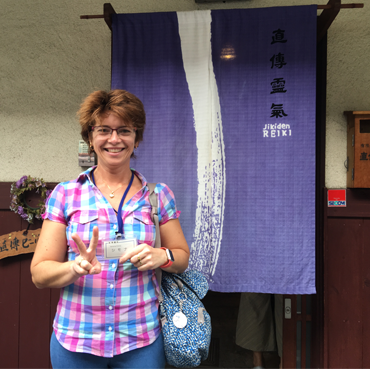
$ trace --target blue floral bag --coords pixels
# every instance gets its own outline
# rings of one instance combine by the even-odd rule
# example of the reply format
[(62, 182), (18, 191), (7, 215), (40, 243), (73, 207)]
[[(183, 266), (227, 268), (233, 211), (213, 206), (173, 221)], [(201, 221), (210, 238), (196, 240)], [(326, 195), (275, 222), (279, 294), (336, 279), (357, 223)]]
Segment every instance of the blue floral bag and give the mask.
[[(158, 298), (160, 303), (159, 312), (162, 324), (162, 330), (164, 341), (164, 349), (167, 362), (171, 365), (177, 367), (195, 367), (200, 365), (201, 361), (207, 359), (208, 355), (211, 338), (211, 319), (209, 315), (201, 301), (205, 296), (209, 288), (207, 280), (201, 272), (193, 270), (187, 271), (180, 274), (168, 273), (157, 267), (156, 274), (160, 289)], [(155, 247), (161, 247), (158, 217), (158, 199), (154, 191), (155, 184), (148, 183), (150, 193), (149, 198), (152, 208), (152, 218), (156, 227), (156, 234)]]
[(162, 324), (162, 331), (164, 338), (164, 348), (167, 361), (170, 365), (177, 367), (195, 367), (200, 365), (201, 361), (207, 359), (208, 355), (211, 337), (211, 318), (200, 300), (205, 296), (208, 290), (208, 283), (205, 277), (199, 271), (189, 271), (179, 274), (167, 273), (163, 271), (162, 276), (161, 292), (164, 299), (160, 303), (160, 313)]

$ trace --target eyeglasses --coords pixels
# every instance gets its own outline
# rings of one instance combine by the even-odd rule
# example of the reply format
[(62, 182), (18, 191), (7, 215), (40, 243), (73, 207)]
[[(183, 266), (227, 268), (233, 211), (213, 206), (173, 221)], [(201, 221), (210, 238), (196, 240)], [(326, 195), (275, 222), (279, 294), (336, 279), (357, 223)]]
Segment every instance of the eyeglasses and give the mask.
[(136, 128), (132, 129), (131, 129), (127, 127), (122, 127), (115, 129), (113, 129), (107, 126), (91, 126), (91, 131), (98, 133), (96, 134), (103, 137), (107, 137), (112, 135), (113, 131), (116, 131), (117, 135), (123, 137), (129, 136), (136, 132)]

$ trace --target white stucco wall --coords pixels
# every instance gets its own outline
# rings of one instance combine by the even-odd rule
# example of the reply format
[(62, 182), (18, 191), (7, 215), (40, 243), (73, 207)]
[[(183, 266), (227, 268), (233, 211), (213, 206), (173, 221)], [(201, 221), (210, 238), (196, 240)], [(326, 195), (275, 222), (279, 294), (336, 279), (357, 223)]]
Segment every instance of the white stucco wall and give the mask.
[[(83, 98), (95, 89), (110, 89), (110, 31), (103, 19), (79, 20), (81, 14), (102, 14), (104, 0), (77, 1), (73, 0), (0, 0), (0, 181), (14, 181), (27, 174), (43, 178), (47, 181), (60, 181), (74, 178), (81, 170), (77, 163), (79, 129), (75, 114)], [(362, 9), (341, 10), (329, 31), (328, 44), (328, 68), (326, 185), (330, 188), (346, 188), (346, 171), (343, 164), (346, 158), (346, 121), (343, 115), (344, 110), (370, 110), (370, 0), (361, 0), (366, 6)], [(312, 4), (314, 1), (296, 0), (255, 0), (220, 3), (196, 4), (194, 0), (112, 0), (111, 4), (118, 13), (131, 12), (182, 11), (202, 9), (247, 8)], [(327, 0), (317, 0), (316, 4), (326, 4)]]

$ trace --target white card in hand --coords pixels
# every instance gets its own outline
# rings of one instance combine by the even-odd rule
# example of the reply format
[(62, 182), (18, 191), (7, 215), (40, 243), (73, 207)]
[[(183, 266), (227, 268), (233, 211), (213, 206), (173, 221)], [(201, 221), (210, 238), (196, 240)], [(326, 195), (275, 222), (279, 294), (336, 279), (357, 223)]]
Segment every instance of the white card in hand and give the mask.
[(137, 241), (134, 237), (134, 239), (122, 239), (118, 240), (106, 241), (104, 243), (104, 258), (107, 259), (119, 259), (126, 251), (131, 249), (137, 246)]

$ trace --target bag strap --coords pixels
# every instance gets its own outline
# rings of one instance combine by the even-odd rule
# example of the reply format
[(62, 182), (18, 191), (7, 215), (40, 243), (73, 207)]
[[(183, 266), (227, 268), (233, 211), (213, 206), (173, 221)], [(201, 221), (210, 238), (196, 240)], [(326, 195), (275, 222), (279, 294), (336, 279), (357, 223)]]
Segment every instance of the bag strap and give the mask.
[[(147, 183), (147, 185), (149, 189), (149, 200), (152, 208), (151, 215), (152, 221), (154, 222), (156, 229), (155, 246), (153, 247), (157, 248), (161, 248), (161, 242), (159, 226), (158, 211), (158, 197), (156, 193), (155, 192), (156, 183)], [(163, 300), (163, 297), (161, 291), (162, 269), (158, 267), (155, 271), (156, 276), (159, 287), (159, 290), (158, 297), (160, 304)]]
[(158, 208), (158, 198), (156, 193), (155, 192), (156, 183), (147, 183), (147, 185), (149, 189), (149, 200), (152, 208), (151, 215), (152, 221), (154, 222), (156, 229), (155, 248), (160, 248), (161, 246), (161, 242), (159, 229)]
[[(156, 183), (147, 183), (149, 190), (149, 200), (152, 208), (151, 215), (152, 221), (154, 222), (156, 229), (155, 248), (160, 248), (161, 246), (160, 232), (159, 228), (158, 209), (158, 197), (155, 191)], [(162, 269), (158, 267), (155, 271), (159, 288), (158, 299), (160, 303), (163, 301), (163, 296), (161, 290), (162, 273)], [(191, 286), (184, 280), (178, 276), (174, 279), (181, 291), (184, 284), (201, 300), (201, 299)]]

